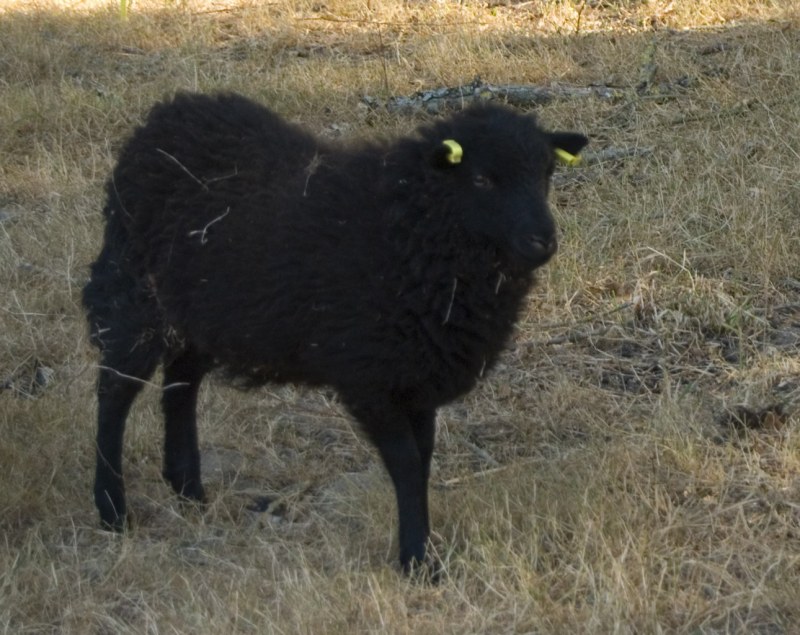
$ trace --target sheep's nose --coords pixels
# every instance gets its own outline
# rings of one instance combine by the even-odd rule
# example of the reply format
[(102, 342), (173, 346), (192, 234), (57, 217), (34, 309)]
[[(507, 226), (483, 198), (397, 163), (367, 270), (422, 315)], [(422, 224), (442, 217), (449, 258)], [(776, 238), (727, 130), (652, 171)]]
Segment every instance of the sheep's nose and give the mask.
[(543, 259), (550, 258), (556, 253), (558, 246), (556, 237), (554, 236), (547, 239), (541, 238), (537, 236), (532, 236), (530, 239), (530, 244), (532, 249), (536, 255)]
[(543, 265), (554, 255), (557, 250), (557, 241), (554, 235), (546, 238), (534, 234), (528, 235), (520, 235), (515, 238), (511, 245), (514, 252), (522, 259), (526, 262), (535, 267)]

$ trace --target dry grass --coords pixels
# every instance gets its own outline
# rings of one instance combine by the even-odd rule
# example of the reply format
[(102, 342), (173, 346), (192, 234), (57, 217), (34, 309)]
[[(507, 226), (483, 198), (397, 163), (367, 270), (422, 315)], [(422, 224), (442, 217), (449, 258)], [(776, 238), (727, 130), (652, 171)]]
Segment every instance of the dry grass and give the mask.
[[(800, 622), (800, 358), (800, 250), (797, 245), (800, 198), (800, 90), (796, 81), (800, 33), (794, 2), (743, 0), (560, 2), (418, 2), (350, 0), (255, 2), (138, 1), (121, 23), (116, 2), (0, 0), (0, 393), (0, 633), (355, 633), (604, 632), (793, 633)], [(87, 343), (78, 294), (99, 244), (102, 185), (119, 144), (152, 102), (177, 89), (231, 89), (250, 94), (325, 135), (383, 134), (409, 130), (419, 122), (357, 107), (364, 93), (381, 97), (470, 81), (636, 85), (647, 49), (654, 43), (657, 69), (651, 94), (618, 100), (562, 100), (539, 109), (550, 127), (575, 127), (592, 135), (594, 147), (654, 147), (652, 154), (563, 173), (553, 202), (562, 230), (562, 251), (543, 274), (513, 348), (479, 390), (441, 412), (432, 497), (435, 545), (446, 565), (446, 579), (435, 588), (410, 584), (394, 571), (394, 500), (377, 458), (326, 393), (280, 388), (245, 395), (211, 383), (204, 388), (201, 433), (210, 506), (183, 510), (160, 480), (158, 390), (147, 390), (130, 419), (126, 448), (129, 495), (137, 526), (124, 537), (99, 531), (91, 497), (95, 356)], [(277, 500), (265, 514), (246, 510), (254, 496)]]

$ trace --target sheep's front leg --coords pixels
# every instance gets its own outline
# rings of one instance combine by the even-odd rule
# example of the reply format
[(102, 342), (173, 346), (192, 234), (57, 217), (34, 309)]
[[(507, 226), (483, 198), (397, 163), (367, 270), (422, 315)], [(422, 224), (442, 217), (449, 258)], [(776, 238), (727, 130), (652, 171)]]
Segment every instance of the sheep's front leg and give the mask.
[(96, 441), (96, 466), (94, 488), (94, 499), (104, 528), (119, 531), (123, 531), (126, 521), (126, 508), (124, 484), (122, 472), (122, 456), (123, 440), (126, 420), (132, 404), (142, 387), (141, 383), (123, 378), (111, 368), (103, 367), (100, 371), (98, 383), (98, 423)]
[(423, 505), (425, 513), (424, 519), (425, 523), (425, 533), (427, 537), (430, 532), (428, 507), (428, 487), (430, 472), (430, 466), (435, 443), (435, 418), (436, 414), (435, 410), (415, 412), (411, 414), (412, 429), (420, 457), (424, 499)]
[(126, 422), (131, 406), (148, 378), (152, 375), (157, 365), (159, 351), (140, 347), (134, 355), (130, 353), (129, 339), (125, 338), (110, 340), (109, 348), (104, 351), (97, 384), (98, 406), (98, 423), (96, 441), (96, 466), (94, 488), (94, 499), (104, 528), (119, 531), (125, 529), (126, 517), (126, 505), (122, 466), (123, 440)]
[(434, 411), (407, 413), (397, 410), (372, 412), (374, 418), (364, 419), (364, 413), (353, 412), (365, 425), (372, 440), (378, 449), (393, 483), (396, 495), (399, 520), (399, 534), (400, 562), (404, 572), (409, 573), (426, 561), (426, 545), (429, 534), (429, 519), (427, 499), (427, 488), (434, 437)]
[(206, 366), (200, 358), (192, 352), (186, 352), (165, 364), (162, 403), (165, 421), (165, 432), (163, 476), (170, 484), (175, 492), (188, 499), (203, 501), (205, 497), (201, 480), (196, 415), (197, 396), (202, 379), (206, 371)]

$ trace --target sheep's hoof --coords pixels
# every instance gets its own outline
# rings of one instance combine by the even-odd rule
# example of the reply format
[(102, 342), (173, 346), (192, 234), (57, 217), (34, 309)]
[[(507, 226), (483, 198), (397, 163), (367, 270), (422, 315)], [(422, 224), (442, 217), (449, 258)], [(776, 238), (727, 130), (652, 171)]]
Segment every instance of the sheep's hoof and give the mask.
[(206, 503), (206, 496), (202, 484), (198, 483), (190, 483), (180, 488), (174, 488), (176, 492), (181, 498), (187, 502), (202, 504)]
[(113, 496), (107, 489), (99, 489), (95, 491), (95, 503), (100, 515), (101, 527), (105, 530), (120, 533), (126, 529), (128, 521), (125, 502), (124, 495)]
[(404, 574), (415, 583), (437, 585), (444, 579), (444, 568), (442, 563), (438, 558), (427, 555), (423, 563), (413, 558), (407, 562), (401, 564)]
[(122, 517), (116, 517), (114, 520), (110, 521), (101, 518), (100, 525), (103, 530), (116, 533), (123, 533), (127, 527), (128, 523), (128, 518), (127, 515)]
[(163, 477), (170, 485), (174, 492), (184, 499), (195, 502), (204, 503), (206, 500), (204, 489), (202, 483), (199, 478), (188, 478), (182, 473), (175, 474), (164, 472)]

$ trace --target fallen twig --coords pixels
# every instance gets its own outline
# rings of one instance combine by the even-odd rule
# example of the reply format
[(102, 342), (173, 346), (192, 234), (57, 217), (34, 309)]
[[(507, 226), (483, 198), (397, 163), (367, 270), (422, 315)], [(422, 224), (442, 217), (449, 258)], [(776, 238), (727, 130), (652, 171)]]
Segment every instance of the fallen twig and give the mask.
[(623, 311), (633, 306), (635, 303), (631, 301), (626, 301), (616, 306), (606, 310), (598, 312), (595, 312), (586, 317), (579, 320), (568, 322), (561, 322), (553, 324), (543, 324), (537, 327), (540, 330), (553, 330), (561, 328), (573, 327), (582, 324), (593, 322), (598, 319)]
[(500, 464), (489, 452), (475, 444), (465, 439), (462, 439), (462, 443), (468, 447), (480, 460), (494, 468), (500, 467)]
[(189, 382), (175, 382), (162, 386), (138, 377), (123, 373), (113, 368), (103, 365), (98, 365), (97, 368), (114, 374), (119, 377), (153, 388), (164, 391), (170, 390), (174, 388), (189, 386)]
[(421, 111), (433, 114), (449, 109), (460, 109), (474, 101), (481, 100), (489, 101), (499, 99), (513, 105), (530, 105), (543, 104), (558, 98), (569, 98), (592, 97), (612, 100), (624, 97), (625, 90), (600, 85), (584, 87), (556, 84), (546, 86), (530, 85), (493, 85), (476, 78), (471, 84), (454, 87), (446, 87), (422, 91), (409, 96), (392, 97), (385, 101), (369, 96), (363, 97), (363, 102), (371, 108), (375, 109), (383, 107), (391, 113), (410, 114)]
[(598, 163), (631, 157), (642, 156), (652, 153), (655, 147), (634, 147), (624, 148), (612, 146), (595, 151), (585, 151), (581, 153), (582, 163), (587, 164)]
[[(659, 83), (657, 92), (653, 90), (656, 85), (655, 79), (658, 69), (656, 58), (658, 41), (654, 39), (649, 42), (642, 55), (637, 81), (634, 85), (626, 87), (614, 87), (603, 84), (584, 86), (576, 86), (563, 84), (535, 85), (521, 84), (495, 85), (482, 81), (478, 76), (469, 84), (452, 87), (443, 87), (420, 91), (408, 96), (395, 96), (384, 100), (366, 94), (361, 101), (372, 109), (385, 109), (390, 113), (406, 115), (420, 113), (436, 114), (448, 109), (455, 110), (461, 109), (475, 101), (486, 100), (500, 100), (515, 106), (528, 106), (545, 104), (556, 99), (593, 97), (608, 100), (626, 100), (633, 102), (643, 99), (662, 99), (678, 97), (680, 88), (686, 88), (689, 79), (684, 77), (677, 80)], [(576, 28), (580, 29), (580, 17)], [(674, 93), (666, 92), (673, 89)]]
[(570, 343), (575, 343), (579, 341), (602, 336), (609, 332), (612, 328), (611, 325), (594, 330), (576, 331), (570, 331), (564, 335), (552, 338), (550, 340), (539, 342), (525, 342), (525, 345), (530, 346), (538, 345), (549, 346)]
[(716, 111), (706, 111), (699, 113), (680, 115), (674, 118), (669, 122), (673, 125), (679, 125), (687, 123), (709, 119), (720, 119), (726, 117), (736, 116), (743, 113), (751, 110), (756, 103), (755, 99), (748, 98), (740, 101), (732, 107)]
[(452, 478), (435, 484), (436, 487), (441, 488), (447, 488), (455, 486), (469, 480), (483, 478), (507, 469), (513, 466), (515, 464), (510, 464), (483, 470), (461, 477)]

